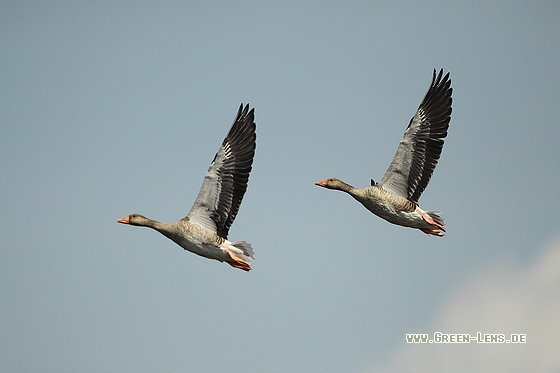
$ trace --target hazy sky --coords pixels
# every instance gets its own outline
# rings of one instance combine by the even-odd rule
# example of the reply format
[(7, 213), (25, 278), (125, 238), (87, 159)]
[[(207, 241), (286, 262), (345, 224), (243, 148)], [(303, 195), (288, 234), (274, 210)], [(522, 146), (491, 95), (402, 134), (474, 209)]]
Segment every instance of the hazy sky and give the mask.
[[(0, 7), (0, 372), (322, 372), (457, 371), (524, 372), (537, 365), (543, 373), (560, 371), (560, 220), (560, 124), (560, 6), (556, 1), (392, 2), (135, 2), (15, 2), (1, 3)], [(257, 150), (247, 192), (229, 239), (252, 242), (256, 258), (250, 273), (188, 253), (155, 231), (118, 224), (117, 219), (136, 212), (167, 223), (185, 216), (198, 192), (204, 174), (242, 103), (250, 103), (256, 112)], [(434, 67), (452, 72), (453, 115), (440, 163), (419, 203), (423, 209), (442, 210), (448, 230), (444, 239), (390, 224), (373, 215), (344, 193), (315, 187), (314, 182), (333, 176), (361, 188), (382, 177), (408, 123), (429, 86)], [(406, 344), (406, 333), (515, 333), (528, 335), (526, 344)]]

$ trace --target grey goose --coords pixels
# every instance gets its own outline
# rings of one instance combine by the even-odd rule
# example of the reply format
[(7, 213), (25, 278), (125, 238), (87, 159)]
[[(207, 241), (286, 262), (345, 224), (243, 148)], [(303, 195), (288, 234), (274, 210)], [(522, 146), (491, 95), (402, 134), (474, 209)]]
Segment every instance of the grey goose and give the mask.
[(400, 142), (394, 157), (382, 179), (377, 184), (371, 179), (371, 185), (362, 189), (358, 189), (336, 178), (327, 179), (314, 184), (326, 188), (344, 191), (360, 202), (363, 206), (376, 215), (394, 224), (419, 229), (428, 235), (443, 236), (445, 229), (443, 219), (438, 211), (423, 211), (418, 204), (418, 200), (428, 184), (440, 157), (449, 125), (452, 108), (452, 89), (448, 72), (444, 77), (442, 68), (437, 75), (434, 68), (431, 85), (415, 114), (411, 120)]
[(166, 224), (150, 219), (138, 214), (133, 214), (118, 220), (118, 223), (149, 227), (161, 233), (176, 243), (184, 249), (204, 257), (227, 263), (234, 267), (248, 272), (251, 268), (250, 262), (254, 259), (252, 246), (244, 241), (229, 242), (228, 237), (228, 232), (237, 214), (246, 190), (256, 148), (256, 125), (254, 121), (254, 109), (249, 110), (249, 105), (241, 104), (236, 117), (205, 175), (201, 188), (188, 215), (180, 220)]

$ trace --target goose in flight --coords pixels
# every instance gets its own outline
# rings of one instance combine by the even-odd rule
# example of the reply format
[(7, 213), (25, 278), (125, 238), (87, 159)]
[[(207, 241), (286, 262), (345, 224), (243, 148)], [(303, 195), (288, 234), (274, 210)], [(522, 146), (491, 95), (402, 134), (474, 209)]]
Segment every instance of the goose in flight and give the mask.
[(176, 243), (184, 249), (207, 258), (225, 262), (234, 267), (247, 271), (251, 270), (250, 262), (254, 259), (251, 245), (244, 241), (231, 242), (227, 239), (229, 230), (237, 214), (246, 190), (256, 148), (256, 125), (254, 121), (254, 109), (249, 110), (249, 106), (241, 104), (234, 122), (207, 171), (201, 188), (188, 215), (182, 219), (171, 223), (163, 223), (150, 219), (138, 214), (133, 214), (118, 220), (118, 223), (149, 227), (158, 231)]
[(449, 125), (452, 108), (452, 90), (448, 72), (444, 77), (442, 68), (437, 75), (434, 69), (431, 85), (415, 114), (411, 120), (400, 142), (394, 157), (382, 179), (377, 184), (371, 179), (371, 185), (362, 189), (358, 189), (336, 178), (327, 179), (314, 184), (326, 188), (344, 191), (360, 202), (363, 206), (376, 215), (394, 224), (419, 229), (429, 235), (442, 236), (445, 231), (445, 225), (439, 211), (423, 211), (418, 204), (418, 200), (427, 186), (440, 157)]

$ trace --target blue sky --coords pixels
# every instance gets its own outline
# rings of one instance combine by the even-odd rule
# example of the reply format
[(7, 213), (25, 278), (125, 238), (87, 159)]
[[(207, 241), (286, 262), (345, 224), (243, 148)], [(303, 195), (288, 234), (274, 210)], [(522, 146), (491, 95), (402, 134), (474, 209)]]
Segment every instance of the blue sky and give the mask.
[[(479, 371), (525, 371), (539, 361), (543, 372), (560, 370), (557, 354), (560, 294), (559, 152), (560, 82), (560, 6), (553, 1), (452, 3), (448, 2), (219, 2), (19, 2), (0, 4), (0, 212), (0, 371), (180, 372), (310, 372), (463, 371), (467, 360)], [(198, 192), (204, 174), (234, 118), (240, 102), (256, 107), (257, 151), (248, 189), (229, 238), (252, 242), (256, 259), (249, 273), (190, 254), (152, 230), (118, 225), (117, 219), (136, 212), (167, 223), (185, 216)], [(371, 214), (345, 194), (316, 187), (313, 182), (335, 176), (359, 188), (381, 178), (409, 121), (429, 86), (433, 68), (452, 72), (453, 114), (441, 160), (420, 202), (422, 208), (442, 211), (449, 231), (444, 238), (430, 237), (416, 230), (393, 226)], [(405, 333), (527, 333), (525, 345), (406, 345)]]

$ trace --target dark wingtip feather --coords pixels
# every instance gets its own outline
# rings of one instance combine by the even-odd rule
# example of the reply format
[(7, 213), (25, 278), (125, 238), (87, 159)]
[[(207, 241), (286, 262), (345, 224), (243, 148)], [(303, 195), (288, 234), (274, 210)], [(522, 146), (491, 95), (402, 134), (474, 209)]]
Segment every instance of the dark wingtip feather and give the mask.
[(451, 88), (450, 71), (443, 75), (444, 70), (440, 69), (438, 74), (435, 68), (433, 72), (432, 82), (419, 108), (423, 110), (429, 127), (429, 131), (428, 138), (421, 141), (416, 145), (423, 150), (415, 155), (424, 158), (417, 162), (413, 162), (422, 168), (409, 173), (409, 200), (417, 202), (420, 196), (427, 186), (438, 162), (443, 148), (444, 140), (447, 135), (452, 111), (452, 95), (453, 89)]
[(222, 193), (227, 193), (222, 195), (221, 201), (227, 204), (221, 212), (226, 215), (219, 218), (217, 223), (218, 227), (218, 234), (222, 237), (227, 238), (229, 230), (237, 214), (246, 190), (256, 148), (256, 124), (254, 121), (254, 108), (249, 110), (250, 104), (245, 105), (241, 104), (233, 124), (223, 142), (223, 145), (229, 144), (233, 157), (234, 166), (232, 172), (233, 179), (230, 188), (227, 192), (223, 189)]

